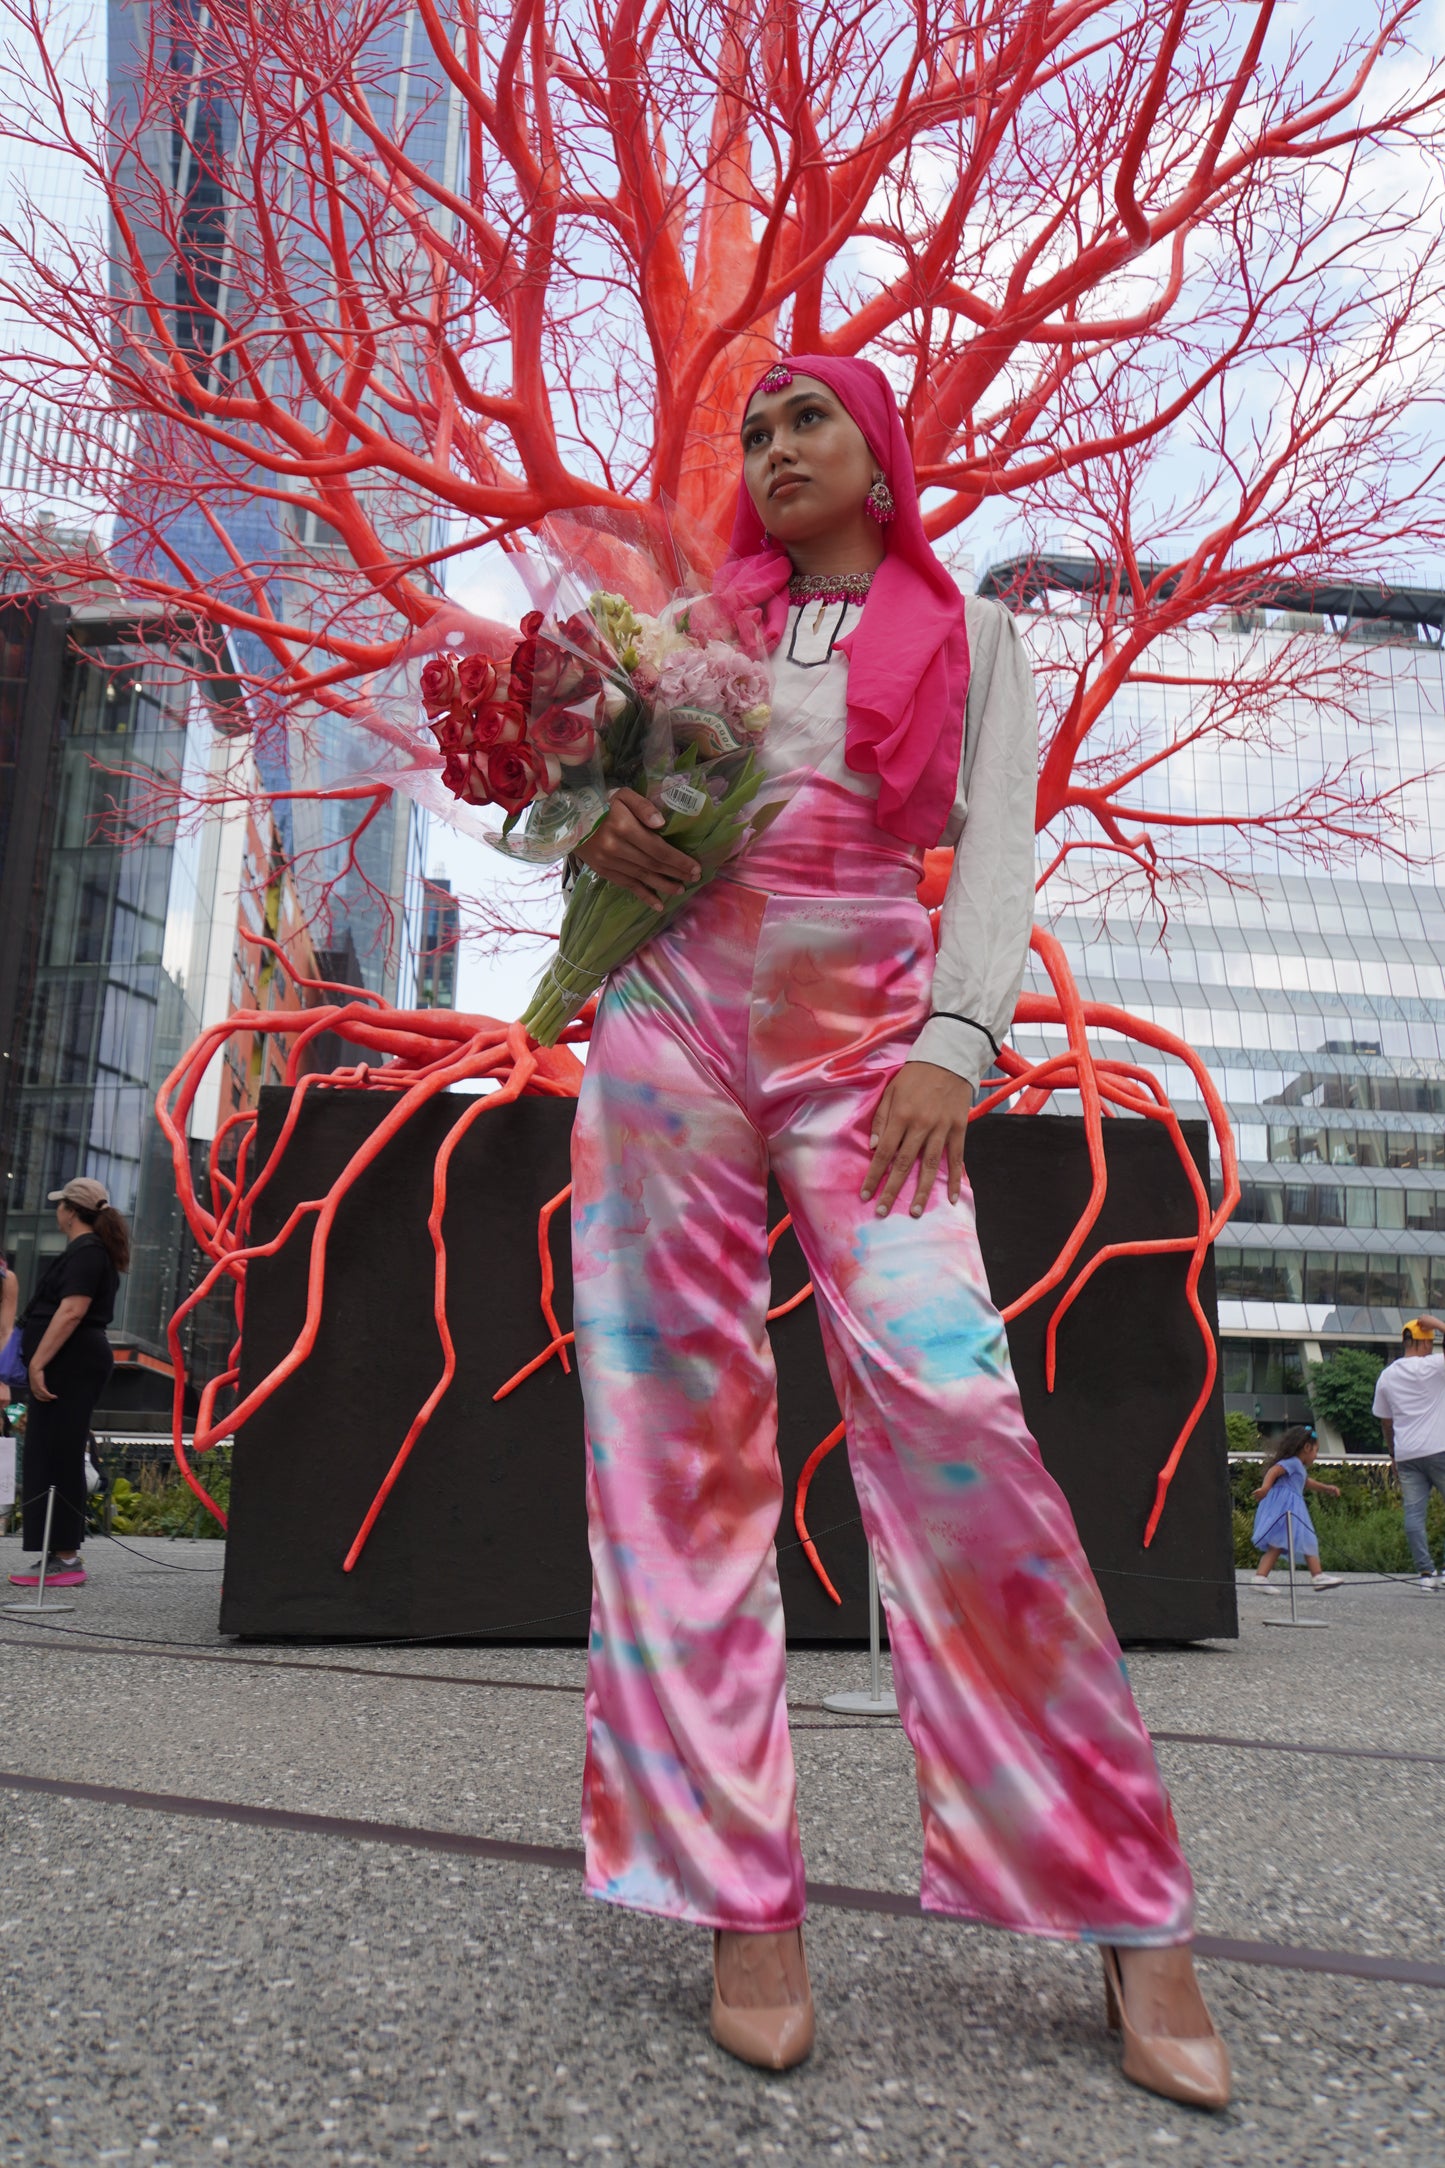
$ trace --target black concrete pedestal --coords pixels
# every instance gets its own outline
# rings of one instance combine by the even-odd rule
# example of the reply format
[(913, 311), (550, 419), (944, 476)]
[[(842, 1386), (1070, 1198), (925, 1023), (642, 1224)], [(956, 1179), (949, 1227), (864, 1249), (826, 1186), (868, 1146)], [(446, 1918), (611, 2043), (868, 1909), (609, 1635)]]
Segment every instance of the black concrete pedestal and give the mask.
[[(449, 1094), (404, 1127), (342, 1205), (332, 1234), (322, 1324), (313, 1354), (243, 1429), (236, 1445), (221, 1630), (249, 1637), (470, 1637), (579, 1643), (586, 1639), (589, 1600), (580, 1391), (555, 1361), (499, 1406), (492, 1391), (547, 1340), (538, 1304), (537, 1210), (567, 1182), (571, 1103), (530, 1098), (481, 1116), (452, 1158), (446, 1226), (457, 1374), (351, 1574), (341, 1563), (412, 1418), (441, 1371), (432, 1308), (433, 1255), (426, 1230), (436, 1149), (465, 1102)], [(1147, 1553), (1141, 1543), (1157, 1473), (1203, 1377), (1203, 1348), (1184, 1299), (1185, 1259), (1173, 1257), (1110, 1263), (1079, 1299), (1060, 1330), (1057, 1391), (1043, 1387), (1044, 1303), (1015, 1321), (1008, 1336), (1025, 1408), (1047, 1465), (1066, 1492), (1120, 1638), (1191, 1639), (1237, 1632), (1221, 1394), (1217, 1388), (1177, 1475), (1159, 1535)], [(775, 1325), (785, 1506), (777, 1540), (790, 1639), (862, 1643), (866, 1637), (866, 1555), (844, 1449), (830, 1455), (811, 1487), (808, 1524), (844, 1604), (829, 1603), (793, 1536), (792, 1499), (801, 1464), (838, 1418), (811, 1303)], [(1004, 1304), (1049, 1265), (1089, 1192), (1082, 1122), (1060, 1117), (992, 1116), (971, 1129), (967, 1154), (992, 1292)], [(1105, 1123), (1109, 1199), (1085, 1255), (1114, 1240), (1189, 1233), (1194, 1210), (1185, 1176), (1157, 1125), (1119, 1119)], [(258, 1202), (252, 1238), (270, 1240), (298, 1201), (321, 1195), (394, 1102), (391, 1094), (320, 1091), (309, 1096), (279, 1171)], [(304, 1316), (312, 1218), (278, 1257), (251, 1266), (242, 1359), (243, 1392), (285, 1354)], [(558, 1315), (571, 1326), (566, 1210), (553, 1219)], [(794, 1292), (807, 1275), (791, 1235), (773, 1255), (776, 1295)], [(278, 1135), (290, 1094), (263, 1092), (257, 1164)], [(1189, 1144), (1207, 1175), (1204, 1125), (1185, 1124)], [(1200, 1283), (1206, 1314), (1215, 1314), (1212, 1263)]]

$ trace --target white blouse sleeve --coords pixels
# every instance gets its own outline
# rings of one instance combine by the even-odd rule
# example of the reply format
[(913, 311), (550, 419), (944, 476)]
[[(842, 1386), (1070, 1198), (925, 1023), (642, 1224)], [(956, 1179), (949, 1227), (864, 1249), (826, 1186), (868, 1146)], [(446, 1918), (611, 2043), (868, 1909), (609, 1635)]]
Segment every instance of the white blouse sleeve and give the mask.
[(967, 615), (970, 661), (960, 799), (964, 820), (943, 905), (930, 1015), (909, 1058), (945, 1067), (976, 1085), (1012, 1023), (1027, 958), (1034, 913), (1038, 722), (1032, 675), (1014, 617), (1003, 605), (970, 597)]

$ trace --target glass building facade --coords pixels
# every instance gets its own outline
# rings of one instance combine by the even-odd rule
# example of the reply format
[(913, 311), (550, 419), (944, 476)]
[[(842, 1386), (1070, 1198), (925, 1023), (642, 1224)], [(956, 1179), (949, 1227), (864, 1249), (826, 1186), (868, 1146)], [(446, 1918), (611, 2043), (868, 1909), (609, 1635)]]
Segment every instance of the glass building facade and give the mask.
[[(1312, 864), (1293, 865), (1268, 824), (1206, 832), (1153, 830), (1163, 855), (1178, 847), (1180, 872), (1155, 901), (1127, 887), (1108, 889), (1108, 861), (1076, 855), (1041, 890), (1038, 920), (1062, 942), (1086, 999), (1116, 1004), (1177, 1034), (1204, 1060), (1228, 1109), (1240, 1162), (1241, 1201), (1216, 1246), (1225, 1405), (1273, 1427), (1309, 1417), (1305, 1367), (1340, 1345), (1397, 1346), (1402, 1321), (1426, 1308), (1445, 1312), (1445, 889), (1360, 844), (1381, 802), (1398, 816), (1392, 843), (1423, 868), (1445, 847), (1445, 650), (1445, 593), (1357, 594), (1338, 612), (1297, 607), (1231, 619), (1150, 648), (1144, 683), (1107, 719), (1106, 740), (1134, 760), (1181, 741), (1220, 687), (1250, 729), (1210, 734), (1159, 764), (1134, 800), (1166, 814), (1258, 821), (1331, 779), (1332, 826), (1317, 823)], [(1016, 598), (1043, 683), (1075, 666), (1090, 637), (1090, 595), (1068, 585), (1067, 560), (1059, 584), (1021, 581), (1019, 566), (996, 567), (981, 586)], [(1188, 1069), (1143, 1051), (1183, 1117), (1206, 1114)], [(1019, 1028), (1013, 1042), (1026, 1054), (1061, 1048), (1059, 1031)], [(1138, 1059), (1140, 1049), (1104, 1036), (1102, 1051)], [(1065, 837), (1041, 838), (1041, 871)], [(1047, 992), (1042, 971), (1032, 962), (1028, 986)], [(1214, 867), (1182, 865), (1207, 850)]]
[(458, 946), (460, 937), (459, 903), (452, 892), (450, 880), (437, 874), (426, 878), (423, 885), (423, 933), (417, 961), (416, 998), (418, 1007), (456, 1008)]
[[(406, 1007), (416, 982), (419, 907), (412, 896), (412, 868), (425, 847), (426, 818), (413, 797), (396, 790), (362, 826), (365, 803), (327, 795), (386, 766), (378, 738), (345, 715), (303, 701), (274, 714), (258, 698), (254, 750), (263, 783), (278, 794), (275, 817), (316, 945), (349, 953), (356, 982)], [(166, 31), (178, 85), (169, 135), (139, 127), (151, 13), (144, 0), (108, 0), (108, 106), (122, 177), (133, 184), (137, 142), (151, 182), (162, 174), (174, 191), (175, 223), (136, 213), (136, 243), (165, 299), (170, 288), (175, 340), (201, 366), (208, 368), (228, 279), (247, 287), (246, 252), (257, 243), (216, 178), (247, 123), (207, 77), (204, 38), (210, 15), (202, 0), (185, 0)], [(271, 502), (272, 475), (248, 476), (237, 452), (235, 490), (207, 490), (206, 511), (219, 515), (247, 573), (241, 578), (199, 509), (179, 495), (169, 530), (186, 562), (200, 568), (209, 593), (249, 601), (248, 577), (264, 573), (270, 603), (285, 623), (331, 625), (341, 613), (353, 640), (392, 631), (390, 616), (323, 520)], [(415, 6), (366, 15), (342, 0), (341, 16), (366, 27), (370, 101), (379, 125), (393, 130), (420, 166), (455, 181), (463, 154), (461, 94), (443, 78)], [(431, 509), (405, 502), (395, 486), (357, 474), (352, 485), (385, 544), (405, 563), (424, 555), (436, 535)], [(325, 322), (335, 306), (305, 216), (296, 216), (288, 198), (273, 205), (272, 239), (285, 255), (287, 278), (301, 302)], [(299, 383), (285, 384), (282, 342), (266, 342), (267, 391), (315, 424), (316, 404)], [(272, 676), (277, 664), (259, 639), (244, 629), (231, 636), (236, 663), (259, 685)], [(406, 427), (389, 407), (375, 417), (387, 435)], [(351, 121), (338, 110), (333, 117), (339, 140), (350, 140)], [(147, 493), (163, 481), (142, 457)], [(402, 278), (405, 267), (389, 242), (391, 276)], [(188, 21), (196, 25), (194, 45), (176, 32)], [(411, 720), (416, 704), (408, 689), (400, 705)], [(151, 206), (150, 188), (141, 186), (135, 201)]]
[(4, 1245), (25, 1290), (64, 1241), (47, 1196), (79, 1171), (101, 1180), (133, 1226), (133, 1259), (116, 1314), (116, 1333), (159, 1354), (188, 1263), (170, 1153), (152, 1111), (159, 1086), (199, 1031), (218, 919), (234, 941), (236, 890), (221, 894), (220, 822), (188, 835), (177, 824), (172, 787), (183, 771), (221, 759), (232, 714), (201, 702), (188, 675), (114, 613), (102, 609), (92, 618), (18, 604), (3, 609), (6, 674), (0, 698), (15, 727), (3, 735), (10, 760), (0, 762), (0, 823), (7, 835), (0, 881), (0, 1164), (4, 1177)]

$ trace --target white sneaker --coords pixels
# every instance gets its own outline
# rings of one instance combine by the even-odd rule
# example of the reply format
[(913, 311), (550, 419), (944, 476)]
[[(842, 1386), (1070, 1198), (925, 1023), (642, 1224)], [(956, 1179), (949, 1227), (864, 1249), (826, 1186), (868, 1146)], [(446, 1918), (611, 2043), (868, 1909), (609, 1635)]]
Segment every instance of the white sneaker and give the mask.
[(1323, 1573), (1311, 1577), (1311, 1585), (1314, 1590), (1319, 1591), (1338, 1587), (1343, 1584), (1342, 1576)]
[(1244, 1585), (1249, 1588), (1265, 1593), (1279, 1593), (1279, 1585), (1267, 1577), (1256, 1575), (1247, 1580)]
[(1422, 1592), (1433, 1593), (1438, 1592), (1445, 1588), (1445, 1576), (1438, 1575), (1433, 1573), (1426, 1573), (1419, 1576), (1417, 1586)]

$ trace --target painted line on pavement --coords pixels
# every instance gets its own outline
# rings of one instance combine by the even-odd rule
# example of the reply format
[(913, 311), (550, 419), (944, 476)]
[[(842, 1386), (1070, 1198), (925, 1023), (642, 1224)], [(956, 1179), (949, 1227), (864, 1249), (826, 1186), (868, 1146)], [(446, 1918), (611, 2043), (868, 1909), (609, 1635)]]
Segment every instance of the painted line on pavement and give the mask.
[(1413, 1750), (1394, 1750), (1261, 1740), (1237, 1736), (1151, 1730), (1150, 1737), (1158, 1742), (1351, 1759), (1445, 1766), (1445, 1754)]
[[(253, 1657), (206, 1651), (191, 1652), (137, 1638), (122, 1647), (76, 1647), (55, 1637), (61, 1629), (52, 1629), (44, 1642), (8, 1632), (0, 1634), (0, 1645), (49, 1650), (74, 1656), (155, 1660), (282, 1672), (292, 1671), (391, 1682), (581, 1696), (586, 1692), (582, 1684), (484, 1677), (298, 1659)], [(1423, 1751), (1294, 1743), (1237, 1736), (1154, 1730), (1150, 1738), (1163, 1743), (1445, 1767), (1445, 1753)], [(793, 1726), (807, 1730), (880, 1729), (886, 1720), (874, 1719), (862, 1727), (840, 1720), (819, 1726)], [(791, 1701), (790, 1713), (825, 1714), (823, 1702)], [(68, 1628), (67, 1635), (83, 1635), (89, 1630)], [(104, 1638), (103, 1630), (95, 1629), (97, 1638)]]
[[(546, 1846), (437, 1829), (195, 1797), (0, 1771), (0, 1789), (277, 1831), (468, 1856), (496, 1863), (518, 1864), (580, 1873), (584, 1864), (581, 1849)], [(1199, 1935), (1194, 1939), (1194, 1952), (1202, 1958), (1279, 1969), (1321, 1973), (1445, 1990), (1445, 1966), (1406, 1959)], [(916, 1918), (945, 1916), (923, 1914), (918, 1898), (888, 1891), (809, 1881), (808, 1902), (826, 1908)]]

